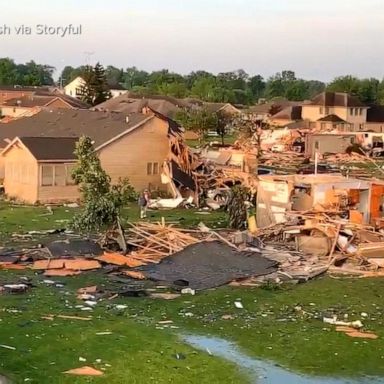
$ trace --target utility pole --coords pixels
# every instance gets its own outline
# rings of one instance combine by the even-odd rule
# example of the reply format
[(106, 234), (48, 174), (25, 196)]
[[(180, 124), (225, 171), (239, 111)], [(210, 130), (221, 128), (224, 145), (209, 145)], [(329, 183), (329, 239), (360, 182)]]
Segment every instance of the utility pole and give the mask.
[(85, 58), (85, 62), (86, 66), (89, 66), (91, 63), (91, 58), (95, 53), (96, 52), (89, 51), (85, 51), (84, 54)]

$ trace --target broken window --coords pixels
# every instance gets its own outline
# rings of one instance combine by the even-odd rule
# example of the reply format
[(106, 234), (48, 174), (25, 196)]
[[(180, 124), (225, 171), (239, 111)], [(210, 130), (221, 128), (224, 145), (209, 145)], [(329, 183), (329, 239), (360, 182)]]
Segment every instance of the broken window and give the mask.
[(42, 165), (41, 168), (41, 186), (53, 186), (53, 171), (54, 169), (52, 165)]

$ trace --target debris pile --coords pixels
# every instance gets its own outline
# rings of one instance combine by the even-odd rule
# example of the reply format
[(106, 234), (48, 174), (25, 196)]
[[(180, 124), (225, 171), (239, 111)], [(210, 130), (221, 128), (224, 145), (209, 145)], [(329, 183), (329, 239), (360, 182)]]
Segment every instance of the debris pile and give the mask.
[(296, 251), (305, 256), (307, 260), (316, 260), (331, 273), (342, 273), (365, 277), (384, 276), (384, 234), (376, 231), (372, 227), (361, 224), (355, 223), (350, 220), (340, 218), (336, 213), (325, 213), (315, 212), (311, 213), (287, 212), (288, 221), (260, 229), (257, 234), (258, 238), (265, 243), (279, 245), (286, 249), (290, 246)]

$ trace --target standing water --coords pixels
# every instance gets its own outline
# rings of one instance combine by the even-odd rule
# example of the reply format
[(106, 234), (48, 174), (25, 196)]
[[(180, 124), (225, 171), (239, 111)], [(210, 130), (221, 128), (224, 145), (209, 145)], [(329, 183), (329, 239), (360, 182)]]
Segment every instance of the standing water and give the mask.
[(240, 351), (235, 344), (219, 338), (191, 335), (185, 335), (181, 338), (188, 344), (198, 349), (204, 350), (213, 355), (221, 357), (236, 364), (242, 368), (249, 372), (255, 384), (345, 384), (384, 384), (384, 379), (374, 378), (359, 378), (358, 380), (337, 378), (314, 377), (297, 374), (276, 366), (270, 363), (251, 358)]

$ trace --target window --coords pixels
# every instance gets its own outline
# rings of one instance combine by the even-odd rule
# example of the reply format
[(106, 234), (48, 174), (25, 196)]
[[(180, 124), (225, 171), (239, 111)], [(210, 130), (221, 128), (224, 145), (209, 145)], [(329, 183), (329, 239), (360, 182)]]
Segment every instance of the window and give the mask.
[(158, 175), (159, 173), (159, 163), (155, 162), (157, 163), (147, 163), (147, 175)]
[(320, 107), (320, 111), (319, 111), (322, 116), (323, 113), (323, 109), (324, 108)]
[(42, 165), (41, 168), (41, 186), (53, 186), (53, 179), (54, 179), (53, 175), (54, 167), (51, 165)]
[(66, 185), (75, 185), (75, 181), (73, 180), (72, 175), (73, 170), (75, 167), (75, 165), (66, 165)]
[(153, 173), (154, 175), (158, 175), (159, 173), (159, 164), (157, 163), (153, 163)]
[(147, 175), (152, 175), (153, 170), (152, 163), (147, 163)]
[(350, 114), (353, 115), (354, 113), (354, 109), (352, 108), (350, 108)]
[(329, 107), (326, 107), (325, 110), (325, 114), (328, 115), (329, 115), (330, 111), (329, 112)]
[(315, 149), (318, 150), (319, 150), (319, 141), (315, 141)]
[(323, 131), (326, 127), (326, 123), (321, 123), (321, 128)]
[(363, 108), (360, 108), (359, 110), (359, 114), (360, 116), (363, 115)]
[(65, 165), (55, 165), (54, 168), (54, 185), (57, 186), (65, 186), (66, 184), (66, 169)]
[(355, 108), (355, 115), (357, 116), (359, 113), (359, 108)]

